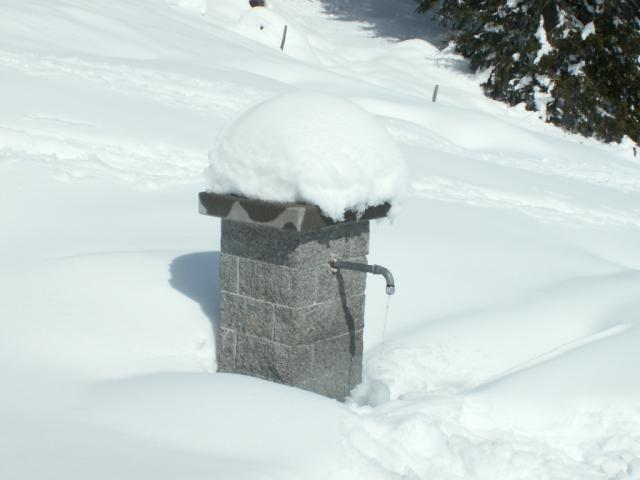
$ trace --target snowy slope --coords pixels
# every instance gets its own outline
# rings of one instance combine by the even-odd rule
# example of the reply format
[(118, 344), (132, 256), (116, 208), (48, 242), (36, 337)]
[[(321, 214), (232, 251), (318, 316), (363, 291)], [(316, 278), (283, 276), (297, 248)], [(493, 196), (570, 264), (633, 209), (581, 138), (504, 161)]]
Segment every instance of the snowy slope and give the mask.
[[(534, 114), (487, 100), (460, 58), (412, 35), (422, 31), (435, 43), (440, 33), (425, 19), (411, 16), (412, 2), (272, 0), (270, 9), (249, 10), (243, 0), (113, 0), (109, 2), (6, 0), (0, 3), (0, 223), (4, 234), (0, 236), (0, 477), (20, 479), (152, 478), (575, 479), (640, 479), (640, 161), (627, 145), (606, 145), (564, 133), (541, 122)], [(307, 90), (344, 97), (374, 114), (396, 141), (409, 165), (413, 192), (395, 222), (373, 224), (370, 261), (390, 267), (399, 287), (389, 306), (380, 279), (370, 277), (367, 290), (364, 382), (345, 405), (305, 392), (245, 377), (215, 374), (216, 271), (219, 252), (219, 222), (197, 215), (196, 193), (203, 188), (208, 151), (225, 125), (242, 110), (275, 94)], [(279, 49), (283, 24), (289, 25), (284, 53)], [(441, 86), (436, 104), (430, 100), (435, 84)]]

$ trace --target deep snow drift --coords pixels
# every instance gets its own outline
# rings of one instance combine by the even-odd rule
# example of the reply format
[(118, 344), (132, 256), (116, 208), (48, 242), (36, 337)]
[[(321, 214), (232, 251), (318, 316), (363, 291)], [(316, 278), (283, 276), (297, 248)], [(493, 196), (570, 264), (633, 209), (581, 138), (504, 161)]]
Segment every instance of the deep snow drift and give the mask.
[(210, 190), (217, 193), (231, 193), (264, 200), (282, 202), (305, 202), (319, 206), (324, 213), (335, 220), (341, 220), (348, 209), (361, 213), (368, 207), (390, 202), (396, 212), (407, 189), (404, 160), (393, 139), (372, 115), (348, 101), (334, 96), (310, 92), (295, 92), (274, 97), (243, 112), (223, 131), (215, 147), (209, 153), (210, 163), (207, 175)]
[[(628, 145), (608, 145), (566, 134), (541, 122), (535, 114), (487, 100), (460, 58), (419, 38), (397, 42), (378, 34), (402, 32), (408, 20), (412, 32), (433, 33), (426, 18), (412, 16), (413, 2), (271, 0), (270, 8), (249, 10), (244, 0), (115, 0), (110, 2), (5, 0), (0, 7), (0, 220), (3, 233), (0, 237), (0, 477), (26, 479), (147, 478), (300, 479), (640, 479), (640, 181), (640, 162)], [(390, 267), (399, 287), (389, 306), (386, 338), (382, 341), (387, 298), (377, 278), (369, 278), (366, 309), (364, 382), (345, 405), (312, 394), (250, 378), (214, 374), (219, 221), (197, 215), (196, 192), (206, 187), (203, 176), (213, 139), (242, 111), (277, 95), (303, 90), (343, 98), (375, 116), (405, 157), (412, 190), (395, 222), (372, 225), (370, 261)], [(279, 50), (283, 24), (289, 32), (284, 51)], [(435, 84), (440, 86), (437, 103), (430, 102)], [(378, 23), (357, 22), (359, 14)]]

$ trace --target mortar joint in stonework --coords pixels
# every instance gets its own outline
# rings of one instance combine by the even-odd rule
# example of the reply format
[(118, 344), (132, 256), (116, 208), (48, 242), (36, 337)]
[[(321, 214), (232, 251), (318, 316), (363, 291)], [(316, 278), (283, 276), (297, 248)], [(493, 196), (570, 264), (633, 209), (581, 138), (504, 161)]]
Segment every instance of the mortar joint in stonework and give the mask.
[(275, 341), (276, 320), (276, 304), (271, 304), (273, 308), (272, 309), (272, 315), (273, 319), (272, 324), (272, 328), (271, 339)]
[(239, 259), (237, 256), (235, 260), (236, 266), (236, 292), (240, 293), (239, 283), (240, 275), (239, 268), (240, 264)]

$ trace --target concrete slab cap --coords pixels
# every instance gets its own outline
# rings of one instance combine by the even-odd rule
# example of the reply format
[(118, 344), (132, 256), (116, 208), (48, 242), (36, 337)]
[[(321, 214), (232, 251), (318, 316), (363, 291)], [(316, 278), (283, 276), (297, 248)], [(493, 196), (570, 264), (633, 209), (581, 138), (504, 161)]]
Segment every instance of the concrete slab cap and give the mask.
[(281, 203), (250, 199), (234, 195), (226, 195), (209, 192), (199, 192), (199, 210), (201, 214), (243, 222), (252, 222), (262, 224), (281, 229), (299, 231), (317, 230), (332, 225), (386, 217), (391, 207), (389, 203), (367, 208), (360, 217), (353, 211), (345, 212), (345, 221), (337, 222), (322, 214), (318, 206), (303, 203), (285, 202)]

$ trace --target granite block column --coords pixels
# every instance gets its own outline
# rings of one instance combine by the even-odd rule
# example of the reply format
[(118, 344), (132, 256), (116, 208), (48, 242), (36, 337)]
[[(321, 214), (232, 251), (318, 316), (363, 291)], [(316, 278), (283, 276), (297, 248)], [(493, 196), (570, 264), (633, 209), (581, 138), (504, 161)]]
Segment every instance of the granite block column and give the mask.
[(221, 303), (219, 330), (217, 334), (217, 358), (219, 371), (246, 374), (312, 391), (341, 400), (361, 381), (366, 273), (345, 270), (333, 271), (329, 264), (332, 257), (366, 263), (369, 241), (369, 222), (365, 220), (329, 225), (315, 230), (299, 231), (248, 221), (239, 221), (222, 218), (220, 273)]

